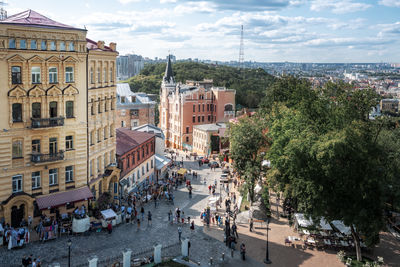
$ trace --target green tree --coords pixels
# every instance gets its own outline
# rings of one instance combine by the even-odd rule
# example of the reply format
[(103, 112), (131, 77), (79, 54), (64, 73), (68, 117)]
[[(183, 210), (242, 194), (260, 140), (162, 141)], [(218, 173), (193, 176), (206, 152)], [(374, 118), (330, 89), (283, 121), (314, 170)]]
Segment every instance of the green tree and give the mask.
[(368, 120), (368, 112), (377, 102), (378, 97), (370, 90), (357, 91), (340, 84), (335, 85), (331, 84), (324, 88), (313, 89), (303, 82), (288, 77), (286, 81), (280, 81), (269, 95), (274, 101), (266, 100), (266, 105), (269, 127), (268, 135), (271, 144), (268, 156), (272, 166), (269, 172), (269, 179), (273, 182), (291, 198), (296, 200), (299, 210), (314, 217), (319, 217), (323, 216), (329, 220), (341, 220), (350, 227), (356, 246), (357, 259), (361, 261), (360, 236), (364, 236), (367, 245), (376, 244), (379, 240), (379, 231), (384, 228), (383, 207), (386, 199), (385, 192), (387, 185), (391, 181), (385, 173), (385, 162), (387, 162), (387, 154), (383, 146), (376, 140), (380, 132), (378, 123)]

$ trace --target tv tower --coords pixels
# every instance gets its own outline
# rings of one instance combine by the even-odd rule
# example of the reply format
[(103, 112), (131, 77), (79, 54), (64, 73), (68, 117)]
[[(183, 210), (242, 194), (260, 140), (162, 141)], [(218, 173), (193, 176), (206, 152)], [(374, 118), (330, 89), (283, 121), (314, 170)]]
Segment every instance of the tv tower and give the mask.
[(5, 5), (6, 7), (7, 3), (4, 1), (0, 1), (0, 21), (5, 20), (7, 17), (7, 12), (4, 8)]
[(241, 32), (240, 45), (239, 58), (238, 67), (239, 69), (243, 69), (244, 67), (244, 47), (243, 34), (244, 30), (243, 29), (243, 25), (241, 25)]

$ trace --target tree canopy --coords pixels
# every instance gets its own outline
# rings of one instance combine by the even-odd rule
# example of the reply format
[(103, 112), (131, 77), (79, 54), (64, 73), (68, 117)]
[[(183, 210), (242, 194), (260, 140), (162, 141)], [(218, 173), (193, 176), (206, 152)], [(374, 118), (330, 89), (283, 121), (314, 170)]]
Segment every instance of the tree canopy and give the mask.
[[(190, 62), (178, 62), (173, 64), (173, 70), (176, 81), (184, 83), (188, 80), (193, 80), (200, 81), (204, 79), (213, 79), (215, 86), (224, 86), (228, 88), (236, 90), (236, 103), (249, 108), (256, 108), (259, 106), (261, 99), (265, 96), (266, 88), (270, 86), (275, 78), (262, 69), (244, 69), (240, 70), (236, 68), (227, 66)], [(158, 63), (156, 64), (150, 64), (146, 65), (139, 75), (133, 77), (127, 80), (131, 88), (134, 92), (141, 91), (147, 93), (158, 94), (160, 89), (161, 83), (165, 70), (166, 63)]]

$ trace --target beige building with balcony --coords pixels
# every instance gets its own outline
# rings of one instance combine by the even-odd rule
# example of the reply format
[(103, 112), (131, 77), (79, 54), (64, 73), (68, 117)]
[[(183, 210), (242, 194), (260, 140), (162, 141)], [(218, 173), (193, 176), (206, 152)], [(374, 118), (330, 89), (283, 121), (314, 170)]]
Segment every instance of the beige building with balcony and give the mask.
[(107, 154), (107, 160), (102, 160), (100, 172), (104, 170), (104, 165), (116, 160), (109, 154), (115, 153), (115, 138), (105, 143), (101, 142), (96, 148), (102, 151), (88, 150), (88, 121), (91, 122), (89, 129), (96, 129), (88, 115), (88, 100), (98, 96), (103, 102), (106, 97), (110, 111), (106, 116), (110, 119), (97, 118), (102, 121), (102, 131), (108, 126), (109, 135), (115, 136), (111, 121), (116, 112), (112, 108), (115, 98), (114, 78), (97, 85), (99, 90), (92, 94), (88, 88), (88, 60), (105, 63), (102, 67), (107, 69), (109, 77), (114, 76), (116, 52), (114, 43), (109, 48), (99, 51), (91, 46), (92, 42), (86, 39), (87, 31), (56, 22), (32, 10), (27, 10), (0, 21), (0, 83), (1, 87), (0, 100), (2, 111), (0, 115), (0, 197), (0, 218), (14, 226), (19, 226), (20, 221), (30, 216), (36, 219), (42, 213), (53, 216), (58, 208), (60, 213), (71, 212), (75, 206), (86, 205), (92, 196), (88, 185), (89, 181), (88, 158)]
[[(210, 155), (215, 151), (219, 152), (220, 148), (220, 134), (225, 132), (226, 127), (226, 123), (218, 123), (214, 124), (209, 124), (197, 125), (193, 126), (193, 151), (201, 155)], [(216, 147), (213, 147), (212, 144), (213, 140)], [(211, 139), (215, 138), (215, 140)]]

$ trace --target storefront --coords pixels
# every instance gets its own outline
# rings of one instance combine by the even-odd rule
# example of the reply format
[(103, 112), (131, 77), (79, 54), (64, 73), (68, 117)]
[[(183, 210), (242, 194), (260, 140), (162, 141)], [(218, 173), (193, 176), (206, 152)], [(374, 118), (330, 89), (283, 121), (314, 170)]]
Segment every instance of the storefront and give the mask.
[(163, 179), (168, 170), (168, 168), (172, 162), (171, 160), (163, 156), (157, 154), (155, 155), (156, 175), (156, 179), (157, 183), (158, 181)]

